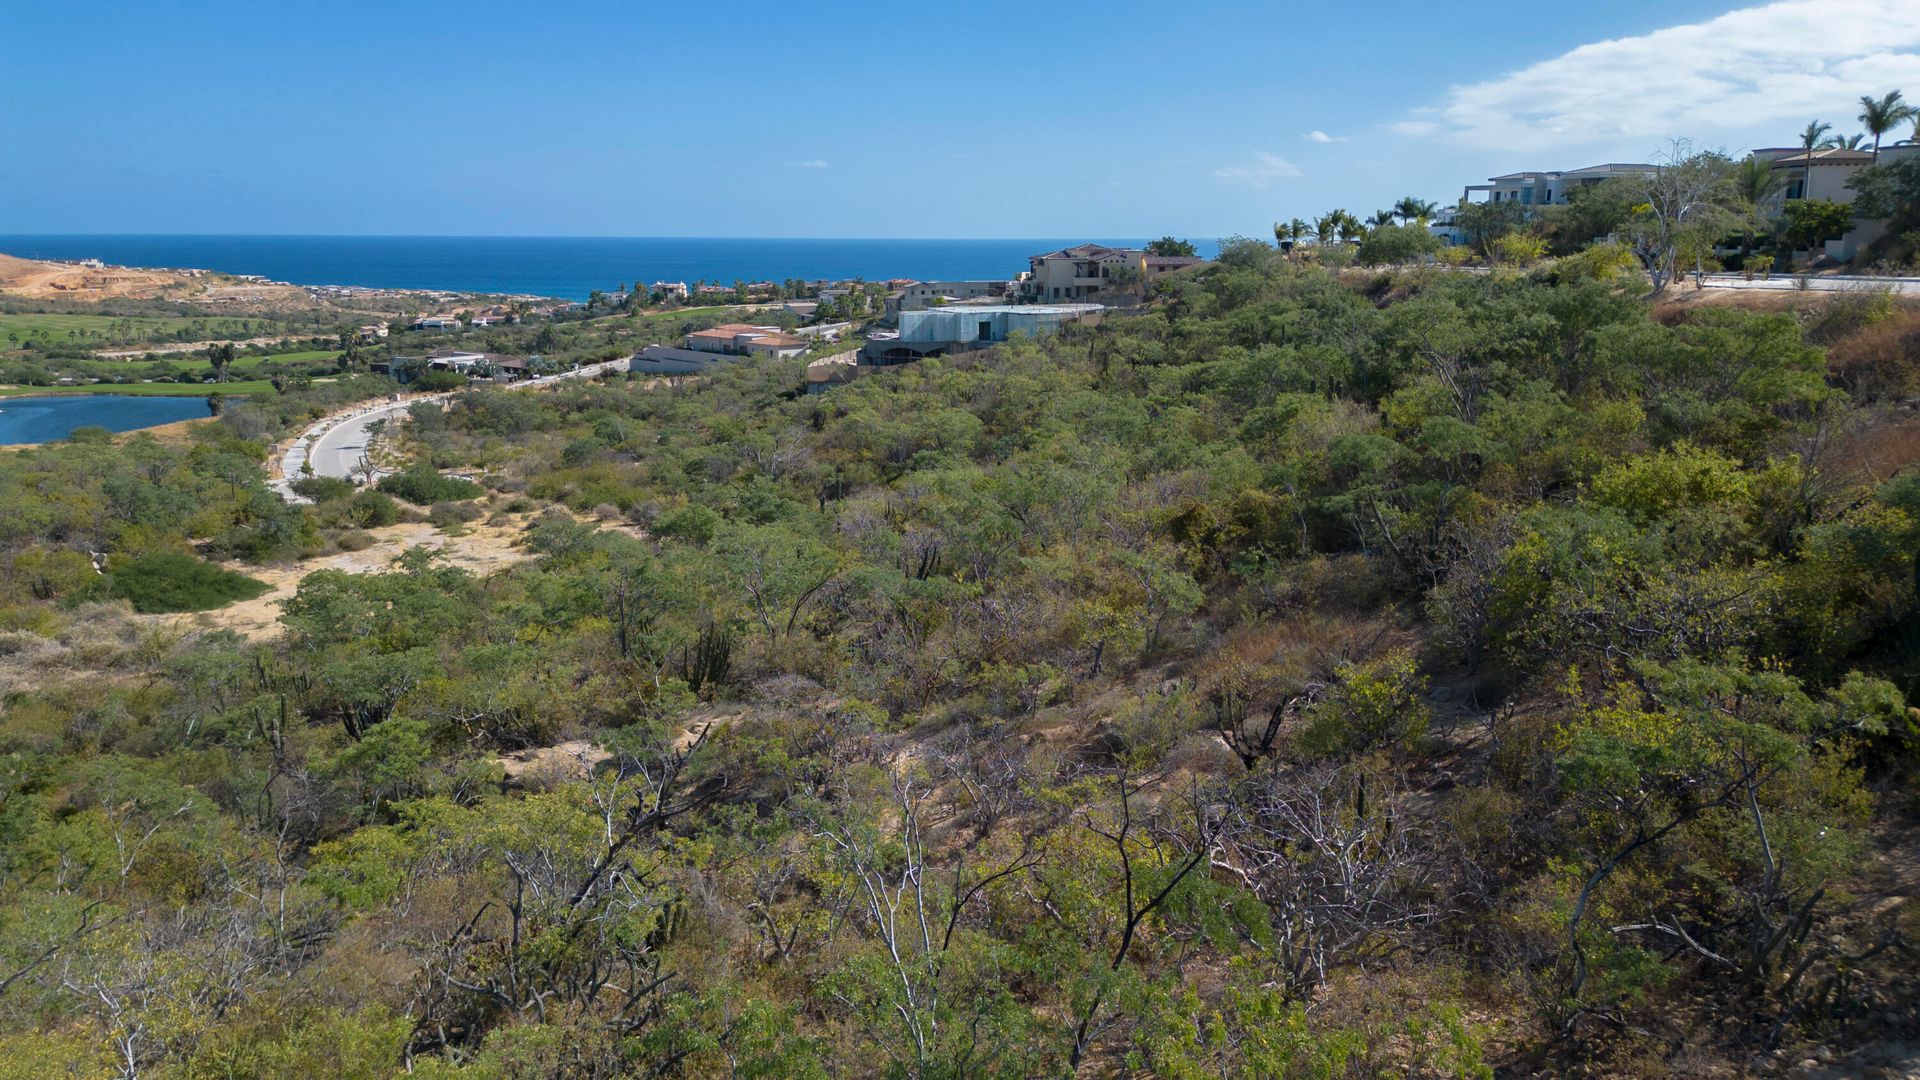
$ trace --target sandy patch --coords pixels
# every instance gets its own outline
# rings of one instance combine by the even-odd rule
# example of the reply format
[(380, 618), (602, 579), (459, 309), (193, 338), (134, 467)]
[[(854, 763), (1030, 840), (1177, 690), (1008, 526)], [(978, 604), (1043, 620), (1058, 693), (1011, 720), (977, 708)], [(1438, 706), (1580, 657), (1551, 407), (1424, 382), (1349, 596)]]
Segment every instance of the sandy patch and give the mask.
[(351, 573), (377, 573), (391, 570), (396, 560), (409, 548), (420, 547), (440, 552), (447, 562), (483, 576), (532, 557), (519, 543), (533, 515), (511, 515), (498, 525), (476, 522), (465, 526), (463, 535), (446, 535), (428, 523), (406, 523), (366, 531), (375, 543), (364, 551), (334, 553), (287, 566), (260, 568), (231, 563), (231, 568), (265, 582), (272, 588), (261, 596), (209, 611), (185, 614), (144, 616), (140, 618), (185, 629), (206, 630), (229, 629), (250, 638), (263, 639), (279, 634), (282, 603), (294, 595), (300, 582), (314, 571), (331, 569)]
[(612, 754), (586, 740), (571, 740), (551, 746), (532, 748), (511, 752), (494, 759), (494, 763), (501, 768), (509, 785), (545, 790), (563, 782), (589, 779), (599, 766), (612, 758)]

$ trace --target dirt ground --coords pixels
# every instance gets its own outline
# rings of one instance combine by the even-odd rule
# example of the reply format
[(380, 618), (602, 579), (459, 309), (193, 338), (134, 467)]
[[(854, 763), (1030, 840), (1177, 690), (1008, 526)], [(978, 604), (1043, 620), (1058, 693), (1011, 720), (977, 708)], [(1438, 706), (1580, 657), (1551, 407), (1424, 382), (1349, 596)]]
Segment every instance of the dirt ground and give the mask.
[(119, 298), (172, 300), (208, 306), (210, 315), (237, 315), (312, 308), (319, 304), (303, 287), (242, 281), (214, 273), (191, 274), (170, 270), (108, 266), (94, 269), (71, 263), (31, 260), (0, 254), (0, 296), (37, 300), (99, 301)]
[(69, 264), (33, 261), (0, 254), (0, 293), (30, 299), (98, 299), (112, 297), (147, 297), (187, 281), (183, 276), (154, 271), (117, 268), (90, 269)]
[(510, 515), (497, 525), (479, 522), (466, 525), (462, 535), (450, 536), (425, 523), (405, 523), (367, 531), (376, 542), (364, 551), (338, 553), (279, 567), (259, 568), (236, 565), (232, 568), (270, 584), (271, 590), (254, 599), (237, 602), (216, 610), (186, 614), (139, 616), (149, 622), (199, 630), (229, 629), (253, 639), (269, 638), (278, 633), (282, 602), (293, 596), (303, 578), (317, 570), (330, 569), (354, 573), (374, 573), (389, 570), (396, 559), (412, 546), (440, 551), (448, 562), (479, 574), (488, 574), (531, 557), (518, 543), (533, 515)]
[(162, 444), (176, 446), (189, 445), (192, 441), (192, 435), (195, 430), (215, 424), (218, 421), (210, 417), (182, 421), (140, 429), (128, 433), (129, 435), (142, 434), (150, 436)]

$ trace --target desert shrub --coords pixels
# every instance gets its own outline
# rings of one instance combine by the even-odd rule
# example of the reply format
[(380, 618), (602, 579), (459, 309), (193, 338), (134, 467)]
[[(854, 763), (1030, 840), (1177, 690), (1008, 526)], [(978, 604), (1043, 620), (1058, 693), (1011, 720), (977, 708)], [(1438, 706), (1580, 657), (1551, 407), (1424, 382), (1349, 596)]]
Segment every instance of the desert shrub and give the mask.
[(387, 495), (378, 491), (360, 491), (348, 503), (345, 517), (354, 525), (360, 528), (375, 528), (392, 524), (400, 518), (401, 508)]
[(289, 485), (292, 491), (317, 503), (345, 497), (353, 493), (356, 487), (349, 481), (341, 478), (315, 475), (303, 477), (294, 481)]
[(255, 597), (269, 590), (268, 585), (250, 577), (212, 565), (190, 555), (178, 552), (155, 552), (131, 558), (112, 569), (111, 595), (131, 601), (135, 611), (142, 613), (164, 613), (208, 610), (239, 600)]
[(484, 490), (472, 481), (442, 476), (430, 469), (416, 468), (403, 473), (395, 474), (381, 479), (377, 486), (379, 490), (420, 506), (430, 506), (436, 503), (477, 498)]
[(1342, 665), (1326, 695), (1307, 711), (1307, 721), (1299, 737), (1300, 748), (1310, 756), (1330, 756), (1358, 752), (1378, 747), (1409, 745), (1425, 732), (1430, 717), (1424, 701), (1424, 681), (1418, 676), (1413, 656), (1400, 650), (1375, 659)]
[(1810, 343), (1830, 346), (1849, 336), (1889, 319), (1896, 311), (1894, 296), (1886, 288), (1869, 286), (1852, 290), (1838, 295), (1828, 294), (1826, 302), (1810, 305), (1800, 313), (1805, 338)]
[(467, 385), (467, 377), (456, 372), (434, 369), (421, 373), (410, 385), (411, 389), (424, 392), (440, 392), (460, 389)]
[(710, 542), (720, 523), (720, 515), (710, 508), (696, 504), (675, 509), (660, 516), (654, 530), (661, 536), (681, 539), (700, 544)]
[(1908, 310), (1879, 321), (1867, 323), (1838, 340), (1829, 350), (1829, 369), (1849, 392), (1858, 398), (1869, 400), (1900, 399), (1920, 395), (1920, 311)]
[(433, 505), (429, 510), (428, 521), (437, 528), (443, 529), (458, 526), (477, 519), (483, 514), (480, 508), (474, 505), (451, 502), (441, 502)]

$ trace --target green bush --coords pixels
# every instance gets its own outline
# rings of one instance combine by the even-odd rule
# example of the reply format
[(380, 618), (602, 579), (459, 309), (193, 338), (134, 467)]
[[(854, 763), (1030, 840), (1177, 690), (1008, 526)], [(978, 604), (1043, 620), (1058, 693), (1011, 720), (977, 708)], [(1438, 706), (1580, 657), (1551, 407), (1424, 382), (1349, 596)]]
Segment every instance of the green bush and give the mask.
[(421, 373), (410, 385), (410, 389), (423, 392), (438, 392), (462, 389), (467, 383), (467, 377), (456, 372), (434, 369)]
[(315, 475), (303, 477), (294, 481), (289, 485), (292, 491), (317, 503), (345, 497), (353, 493), (356, 487), (349, 481), (340, 478)]
[(418, 505), (429, 506), (435, 503), (457, 501), (475, 498), (483, 494), (483, 488), (470, 481), (442, 476), (427, 468), (416, 468), (404, 473), (392, 475), (381, 479), (377, 486), (379, 490)]
[(134, 610), (141, 613), (169, 613), (207, 610), (260, 595), (271, 588), (266, 583), (213, 565), (187, 554), (176, 552), (157, 552), (131, 558), (112, 569), (111, 596), (131, 600)]
[(359, 528), (375, 528), (393, 524), (400, 518), (401, 509), (392, 498), (378, 491), (360, 491), (348, 502), (345, 519)]

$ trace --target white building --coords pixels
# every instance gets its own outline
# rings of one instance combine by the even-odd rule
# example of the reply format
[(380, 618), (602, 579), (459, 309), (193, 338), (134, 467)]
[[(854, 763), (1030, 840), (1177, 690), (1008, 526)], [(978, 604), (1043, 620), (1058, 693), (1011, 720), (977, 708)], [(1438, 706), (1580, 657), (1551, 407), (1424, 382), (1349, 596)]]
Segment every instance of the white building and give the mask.
[[(1754, 149), (1751, 157), (1769, 162), (1775, 170), (1786, 174), (1782, 191), (1762, 207), (1762, 215), (1771, 218), (1781, 216), (1787, 203), (1799, 200), (1828, 200), (1845, 206), (1854, 203), (1856, 192), (1847, 184), (1860, 170), (1876, 164), (1872, 152), (1834, 148), (1807, 150), (1795, 146)], [(1886, 232), (1883, 220), (1861, 220), (1845, 236), (1825, 241), (1823, 254), (1840, 261), (1850, 261)], [(1886, 165), (1920, 154), (1920, 144), (1908, 141), (1881, 147), (1878, 164)]]
[(1530, 214), (1540, 207), (1567, 204), (1573, 191), (1617, 177), (1650, 176), (1657, 170), (1654, 165), (1642, 163), (1607, 163), (1569, 171), (1524, 171), (1489, 178), (1487, 184), (1467, 185), (1463, 193), (1462, 202), (1516, 203), (1527, 208)]
[(648, 286), (648, 291), (655, 296), (664, 299), (675, 299), (686, 300), (690, 295), (688, 286), (685, 282), (677, 281), (671, 282), (665, 281), (657, 281)]
[(887, 339), (873, 334), (862, 351), (861, 363), (871, 365), (891, 365), (949, 353), (983, 348), (1006, 341), (1015, 334), (1037, 335), (1054, 332), (1067, 323), (1096, 320), (1105, 309), (1101, 304), (1076, 303), (1070, 304), (1000, 305), (956, 305), (901, 312), (898, 335)]
[(1467, 242), (1465, 234), (1458, 224), (1458, 207), (1438, 207), (1427, 226), (1429, 234), (1441, 240), (1442, 243), (1451, 246), (1463, 245)]

